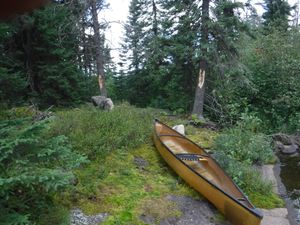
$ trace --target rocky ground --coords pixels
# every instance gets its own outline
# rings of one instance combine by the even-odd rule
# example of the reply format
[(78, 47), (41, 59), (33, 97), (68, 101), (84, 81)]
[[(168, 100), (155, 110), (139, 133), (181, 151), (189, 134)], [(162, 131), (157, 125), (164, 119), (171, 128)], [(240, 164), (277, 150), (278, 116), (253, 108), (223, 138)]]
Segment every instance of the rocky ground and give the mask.
[[(222, 218), (221, 218), (216, 209), (210, 203), (205, 200), (196, 200), (190, 197), (182, 196), (167, 196), (167, 200), (174, 201), (178, 206), (182, 214), (180, 217), (174, 217), (163, 219), (160, 223), (160, 225), (228, 225), (231, 224), (227, 222)], [(148, 224), (155, 224), (155, 220), (152, 218), (144, 215), (141, 219)]]
[(71, 225), (97, 225), (104, 221), (108, 215), (107, 213), (102, 213), (97, 215), (91, 216), (86, 215), (79, 209), (75, 209), (70, 212), (71, 221)]
[[(159, 225), (230, 225), (230, 223), (224, 220), (220, 215), (216, 209), (207, 201), (203, 199), (200, 200), (185, 196), (178, 196), (170, 195), (166, 197), (166, 200), (175, 202), (181, 212), (181, 216), (177, 217), (176, 216), (172, 217), (166, 218), (160, 221)], [(263, 209), (264, 218), (261, 225), (290, 225), (288, 218), (288, 212), (286, 208), (277, 208), (279, 209), (265, 210)], [(108, 214), (104, 213), (92, 216), (88, 216), (83, 214), (81, 210), (76, 209), (71, 212), (71, 225), (98, 225), (105, 220), (108, 216)], [(273, 191), (276, 193), (280, 193), (280, 182), (276, 178), (273, 165), (267, 165), (262, 167), (262, 173), (264, 178), (271, 181), (274, 185), (273, 186)], [(152, 225), (156, 224), (156, 220), (152, 217), (147, 215), (142, 215), (141, 220), (148, 224)]]
[[(286, 208), (276, 208), (274, 209), (268, 210), (262, 209), (262, 211), (264, 215), (263, 221), (262, 221), (261, 225), (290, 225), (290, 223), (288, 217), (288, 212)], [(274, 192), (280, 195), (282, 192), (284, 187), (283, 186), (279, 179), (280, 179), (278, 175), (279, 171), (278, 170), (275, 174), (276, 168), (272, 165), (264, 165), (262, 168), (262, 175), (264, 179), (269, 181), (272, 182), (273, 186), (273, 192)]]
[[(166, 197), (166, 200), (175, 202), (182, 213), (180, 217), (173, 216), (175, 217), (166, 218), (160, 221), (159, 225), (230, 225), (230, 223), (224, 220), (222, 216), (218, 212), (215, 207), (211, 205), (208, 201), (204, 200), (196, 200), (190, 197), (184, 196), (175, 196), (171, 195)], [(71, 211), (71, 225), (98, 225), (105, 220), (108, 215), (104, 213), (93, 216), (88, 216), (83, 213), (80, 209), (76, 209)], [(152, 225), (156, 224), (156, 220), (152, 217), (147, 215), (142, 215), (140, 219), (147, 224)]]

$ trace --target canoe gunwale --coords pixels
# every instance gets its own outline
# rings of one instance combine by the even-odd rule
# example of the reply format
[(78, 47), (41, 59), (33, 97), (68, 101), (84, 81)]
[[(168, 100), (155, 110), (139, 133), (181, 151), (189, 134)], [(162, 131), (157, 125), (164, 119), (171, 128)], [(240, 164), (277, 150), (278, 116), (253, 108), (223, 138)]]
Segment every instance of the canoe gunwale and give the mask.
[[(255, 216), (261, 219), (263, 218), (263, 214), (250, 202), (248, 198), (243, 192), (235, 183), (232, 179), (222, 168), (219, 164), (214, 158), (210, 156), (211, 159), (222, 169), (224, 173), (230, 180), (238, 190), (242, 193), (249, 203), (253, 208), (249, 208), (249, 207), (243, 204), (234, 197), (224, 191), (219, 187), (210, 181), (200, 174), (198, 173), (176, 155), (160, 138), (162, 136), (157, 134), (156, 130), (155, 123), (159, 123), (174, 131), (175, 132), (180, 135), (180, 138), (183, 138), (187, 140), (197, 147), (202, 149), (207, 155), (209, 155), (205, 150), (205, 149), (191, 140), (187, 138), (178, 132), (162, 122), (157, 119), (154, 119), (154, 133), (155, 135), (159, 141), (163, 146), (169, 152), (177, 159), (177, 161), (183, 164), (190, 170), (195, 174), (200, 177), (213, 187), (221, 192), (236, 203), (252, 213)], [(178, 137), (176, 134), (176, 136), (170, 135), (174, 137)], [(166, 135), (161, 135), (163, 136), (168, 136)]]

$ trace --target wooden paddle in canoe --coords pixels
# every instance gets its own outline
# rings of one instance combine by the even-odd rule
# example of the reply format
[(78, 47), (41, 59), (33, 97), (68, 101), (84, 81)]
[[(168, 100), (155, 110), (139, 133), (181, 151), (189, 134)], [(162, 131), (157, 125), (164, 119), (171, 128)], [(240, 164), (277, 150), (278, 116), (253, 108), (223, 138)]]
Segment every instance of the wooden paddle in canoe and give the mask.
[(253, 206), (245, 195), (222, 169), (216, 161), (202, 148), (187, 138), (171, 128), (156, 119), (154, 122), (154, 142), (156, 147), (161, 155), (173, 170), (181, 177), (192, 187), (199, 192), (205, 197), (234, 225), (260, 225), (263, 216), (261, 212)]

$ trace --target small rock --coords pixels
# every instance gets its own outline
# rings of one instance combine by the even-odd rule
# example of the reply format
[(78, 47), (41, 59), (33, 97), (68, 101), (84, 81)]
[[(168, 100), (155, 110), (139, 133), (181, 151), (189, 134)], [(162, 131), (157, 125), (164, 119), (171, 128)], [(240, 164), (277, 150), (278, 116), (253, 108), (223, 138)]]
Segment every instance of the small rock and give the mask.
[(103, 96), (93, 96), (92, 98), (91, 96), (92, 104), (93, 102), (94, 106), (96, 106), (102, 109), (107, 110), (112, 110), (114, 107), (114, 105), (111, 99), (109, 98), (107, 98)]
[(149, 165), (148, 161), (141, 157), (134, 157), (134, 162), (137, 166), (139, 169), (143, 170)]
[(281, 152), (284, 154), (289, 154), (289, 155), (293, 154), (297, 152), (298, 146), (294, 144), (290, 144), (292, 145), (283, 145), (283, 149), (281, 149)]
[(282, 133), (278, 133), (278, 134), (273, 135), (273, 139), (274, 141), (278, 141), (282, 143), (284, 145), (292, 145), (293, 143), (292, 138), (288, 135)]
[(140, 218), (143, 222), (150, 225), (154, 225), (156, 223), (156, 219), (152, 216), (146, 215), (141, 215)]
[(83, 213), (80, 209), (75, 209), (71, 211), (71, 216), (70, 214), (71, 220), (71, 225), (98, 225), (105, 220), (108, 215), (107, 213), (102, 213), (92, 216), (88, 216)]
[(183, 124), (179, 124), (181, 125), (177, 125), (172, 128), (173, 129), (180, 133), (180, 134), (185, 135), (185, 128)]

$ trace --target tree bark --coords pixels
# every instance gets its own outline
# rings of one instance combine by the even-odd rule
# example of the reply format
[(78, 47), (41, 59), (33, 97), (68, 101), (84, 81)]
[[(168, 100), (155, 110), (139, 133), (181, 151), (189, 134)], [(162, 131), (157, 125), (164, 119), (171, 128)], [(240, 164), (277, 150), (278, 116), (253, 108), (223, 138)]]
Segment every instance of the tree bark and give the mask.
[(199, 65), (200, 66), (196, 90), (195, 92), (195, 96), (192, 114), (195, 114), (198, 118), (202, 119), (203, 117), (204, 100), (205, 88), (205, 78), (207, 74), (207, 71), (208, 63), (206, 58), (208, 53), (207, 49), (209, 41), (209, 34), (208, 30), (209, 30), (208, 26), (209, 22), (209, 6), (210, 0), (203, 0), (202, 7), (202, 13), (201, 20), (202, 24), (201, 29), (201, 53)]
[(95, 47), (96, 53), (96, 66), (100, 91), (101, 96), (107, 97), (107, 92), (105, 84), (104, 64), (103, 47), (101, 43), (100, 29), (100, 25), (98, 19), (97, 7), (96, 3), (97, 4), (96, 0), (90, 0), (91, 11), (92, 15), (93, 24), (94, 36)]

